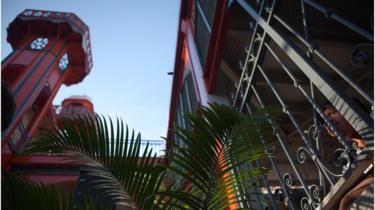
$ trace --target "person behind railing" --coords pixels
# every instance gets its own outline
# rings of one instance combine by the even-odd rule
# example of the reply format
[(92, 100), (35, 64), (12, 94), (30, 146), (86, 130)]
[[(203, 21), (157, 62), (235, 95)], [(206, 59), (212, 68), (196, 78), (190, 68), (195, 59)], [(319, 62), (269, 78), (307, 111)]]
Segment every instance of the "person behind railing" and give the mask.
[[(346, 139), (350, 139), (353, 143), (353, 144), (356, 149), (361, 150), (366, 147), (366, 142), (354, 129), (350, 124), (332, 104), (326, 103), (323, 107), (323, 111), (325, 116), (333, 123)], [(363, 177), (348, 190), (340, 201), (339, 210), (344, 210), (348, 208), (357, 198), (361, 196), (362, 192), (366, 190), (374, 181), (373, 176), (373, 167), (367, 174), (363, 175)], [(336, 136), (331, 128), (325, 123), (323, 123), (323, 127), (330, 136), (336, 138)], [(362, 107), (364, 105), (358, 104)]]
[[(350, 124), (340, 113), (334, 106), (328, 103), (326, 103), (323, 107), (323, 111), (325, 115), (337, 128), (343, 135), (346, 139), (350, 139), (353, 143), (353, 147), (354, 145), (356, 149), (364, 149), (366, 146), (366, 142), (354, 129)], [(323, 126), (327, 133), (331, 136), (335, 138), (336, 138), (336, 136), (332, 129), (325, 123), (323, 121)]]

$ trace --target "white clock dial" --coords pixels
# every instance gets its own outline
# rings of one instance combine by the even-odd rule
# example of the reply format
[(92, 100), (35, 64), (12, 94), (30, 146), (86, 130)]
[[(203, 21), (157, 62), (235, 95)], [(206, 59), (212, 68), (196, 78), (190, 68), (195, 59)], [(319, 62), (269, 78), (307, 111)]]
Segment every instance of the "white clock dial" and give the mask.
[(65, 53), (62, 57), (59, 62), (59, 67), (61, 70), (65, 70), (68, 66), (69, 62), (69, 59), (67, 53)]
[(48, 38), (39, 38), (35, 39), (30, 45), (30, 48), (34, 50), (42, 50), (48, 43)]

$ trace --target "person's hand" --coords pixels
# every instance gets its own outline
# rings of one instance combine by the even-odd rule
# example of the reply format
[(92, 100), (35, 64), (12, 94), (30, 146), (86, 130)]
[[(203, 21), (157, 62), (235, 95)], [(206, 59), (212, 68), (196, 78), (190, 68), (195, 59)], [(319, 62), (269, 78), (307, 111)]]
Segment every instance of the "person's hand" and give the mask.
[(331, 131), (331, 129), (328, 125), (324, 124), (323, 125), (323, 126), (326, 131), (330, 136), (335, 137), (336, 137), (335, 133), (334, 133), (332, 129)]

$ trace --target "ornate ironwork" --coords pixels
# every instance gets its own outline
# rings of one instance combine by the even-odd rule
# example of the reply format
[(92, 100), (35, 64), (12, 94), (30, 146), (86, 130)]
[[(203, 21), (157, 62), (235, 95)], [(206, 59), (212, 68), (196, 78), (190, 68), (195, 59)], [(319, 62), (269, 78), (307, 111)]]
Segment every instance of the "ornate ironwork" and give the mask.
[[(317, 100), (315, 90), (334, 104), (338, 108), (346, 108), (352, 117), (346, 117), (361, 136), (370, 140), (374, 137), (361, 134), (362, 129), (371, 133), (373, 131), (370, 125), (373, 120), (355, 108), (345, 95), (345, 91), (334, 82), (331, 78), (327, 77), (315, 59), (327, 66), (341, 79), (360, 96), (373, 106), (373, 97), (358, 84), (356, 80), (347, 75), (337, 64), (320, 50), (310, 39), (307, 17), (303, 6), (307, 6), (318, 13), (323, 13), (328, 20), (339, 23), (351, 31), (373, 42), (372, 33), (339, 16), (332, 9), (323, 7), (313, 0), (301, 0), (301, 10), (303, 21), (304, 35), (302, 35), (274, 12), (275, 1), (262, 1), (257, 4), (258, 12), (245, 0), (237, 0), (238, 4), (251, 16), (250, 27), (252, 32), (250, 44), (246, 47), (246, 58), (240, 67), (242, 71), (240, 79), (237, 84), (232, 103), (234, 107), (243, 112), (248, 112), (250, 105), (249, 99), (254, 95), (261, 108), (265, 106), (257, 90), (257, 83), (258, 76), (264, 79), (268, 88), (270, 88), (269, 94), (273, 94), (286, 116), (291, 122), (303, 145), (297, 148), (296, 157), (289, 150), (286, 143), (287, 139), (280, 128), (274, 120), (270, 120), (275, 135), (290, 165), (292, 170), (277, 177), (283, 186), (275, 190), (273, 196), (278, 202), (284, 202), (288, 194), (284, 190), (292, 191), (297, 187), (304, 192), (304, 196), (300, 199), (300, 209), (312, 209), (321, 208), (323, 199), (329, 195), (328, 191), (332, 190), (338, 179), (351, 170), (356, 166), (358, 148), (353, 147), (337, 127), (324, 114)], [(282, 72), (292, 80), (292, 86), (299, 91), (311, 107), (313, 115), (309, 122), (314, 121), (309, 127), (306, 121), (302, 126), (296, 118), (292, 108), (287, 104), (270, 78), (268, 72), (263, 69), (260, 57), (267, 54), (274, 58)], [(353, 66), (357, 68), (368, 68), (373, 62), (373, 44), (361, 44), (355, 45), (349, 58)], [(334, 157), (328, 160), (321, 154), (326, 151), (320, 149), (322, 142), (322, 131), (317, 118), (321, 118), (334, 132), (341, 147), (328, 155)], [(307, 185), (304, 177), (296, 165), (295, 160), (299, 163), (314, 167), (319, 171), (319, 183)], [(286, 57), (294, 63), (294, 68), (298, 68), (310, 82), (311, 92), (305, 90), (306, 85), (294, 73), (287, 64)], [(299, 41), (298, 45), (292, 41), (281, 32), (280, 26), (276, 28), (271, 23), (274, 19), (289, 33)], [(271, 165), (278, 173), (277, 162), (271, 159)], [(358, 123), (354, 119), (361, 121), (361, 129)], [(274, 50), (275, 46), (280, 50)]]
[(373, 63), (373, 45), (369, 44), (359, 44), (354, 47), (351, 54), (351, 63), (354, 67), (361, 68), (367, 68), (372, 61)]
[(305, 162), (306, 158), (306, 152), (307, 152), (305, 148), (304, 147), (300, 147), (297, 151), (297, 161), (302, 164)]
[[(343, 149), (339, 148), (340, 149), (336, 149), (336, 151), (334, 153), (334, 165), (338, 167), (342, 167), (343, 170), (342, 173), (343, 174), (348, 170), (351, 162), (351, 158), (349, 154), (346, 153)], [(341, 174), (340, 176), (342, 176)]]
[(322, 193), (320, 188), (316, 185), (311, 185), (310, 188), (310, 193), (315, 200), (316, 202), (320, 202), (321, 197), (321, 193)]
[(311, 138), (315, 140), (319, 140), (320, 134), (320, 129), (318, 125), (314, 124), (310, 126), (309, 126), (308, 130), (308, 134)]
[(291, 174), (287, 173), (284, 174), (284, 178), (283, 182), (285, 186), (290, 187), (293, 185), (293, 178)]
[(311, 203), (310, 205), (310, 201), (307, 197), (303, 197), (300, 202), (300, 206), (302, 210), (312, 210)]

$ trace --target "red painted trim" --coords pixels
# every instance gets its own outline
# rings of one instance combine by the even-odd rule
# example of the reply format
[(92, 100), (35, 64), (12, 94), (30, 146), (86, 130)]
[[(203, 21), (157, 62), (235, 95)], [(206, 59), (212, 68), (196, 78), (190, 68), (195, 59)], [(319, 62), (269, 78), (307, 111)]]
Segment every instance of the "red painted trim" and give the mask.
[[(8, 143), (10, 137), (27, 111), (29, 107), (31, 107), (35, 99), (43, 88), (48, 76), (52, 70), (52, 66), (56, 59), (53, 55), (49, 53), (45, 55), (44, 52), (41, 51), (36, 57), (35, 59), (41, 58), (41, 64), (30, 63), (26, 68), (24, 72), (28, 74), (31, 69), (35, 67), (35, 71), (31, 74), (27, 76), (24, 76), (23, 81), (24, 85), (20, 86), (19, 91), (13, 90), (11, 91), (17, 91), (17, 93), (13, 93), (17, 108), (16, 109), (13, 117), (12, 122), (6, 130), (2, 134), (2, 146)], [(52, 48), (58, 48), (60, 52), (64, 46), (60, 41), (54, 39), (55, 43), (51, 44)], [(7, 67), (3, 66), (2, 70)], [(44, 76), (43, 80), (40, 76)], [(32, 93), (32, 88), (34, 90)], [(16, 60), (17, 58), (13, 59)], [(39, 66), (33, 66), (37, 65)]]
[[(37, 116), (32, 119), (32, 124), (28, 127), (27, 131), (31, 138), (35, 133), (36, 131), (39, 127), (42, 120), (46, 115), (50, 108), (54, 99), (64, 80), (66, 74), (59, 79), (59, 80), (55, 86), (51, 87), (51, 93), (44, 105), (42, 109), (39, 112)], [(51, 71), (59, 71), (58, 69), (54, 69)]]
[[(171, 96), (171, 98), (169, 116), (167, 136), (167, 139), (170, 140), (172, 139), (172, 131), (174, 123), (174, 119), (176, 114), (178, 100), (178, 96), (179, 88), (181, 85), (181, 78), (183, 75), (183, 58), (182, 60), (183, 45), (185, 34), (181, 31), (183, 22), (188, 14), (188, 7), (189, 9), (188, 1), (181, 1), (180, 9), (180, 13), (178, 29), (178, 34), (176, 47), (175, 60), (173, 78)], [(170, 148), (170, 143), (171, 142), (167, 141), (166, 148), (167, 152)], [(168, 151), (167, 154), (168, 156)]]
[(208, 93), (213, 93), (216, 83), (217, 77), (219, 72), (220, 64), (224, 49), (226, 35), (226, 31), (228, 26), (228, 11), (226, 6), (228, 1), (224, 0), (224, 1), (217, 2), (215, 14), (209, 46), (206, 61), (205, 69), (204, 74), (205, 82), (207, 87)]
[[(30, 88), (26, 87), (23, 87), (20, 92), (15, 95), (16, 106), (18, 106), (13, 117), (13, 121), (9, 127), (6, 130), (2, 139), (2, 146), (8, 143), (11, 136), (27, 111), (29, 107), (31, 107), (37, 97), (41, 92), (43, 90), (44, 86), (48, 80), (48, 76), (52, 70), (52, 65), (57, 60), (52, 56), (48, 56), (44, 58), (42, 63), (37, 67), (39, 72), (42, 74), (35, 74), (31, 75), (29, 80), (27, 81), (27, 85), (31, 86)], [(33, 121), (39, 117), (44, 117), (39, 115), (42, 113), (38, 112), (33, 118), (28, 125), (23, 125), (28, 128)], [(35, 127), (36, 125), (32, 125)], [(31, 88), (34, 90), (29, 89)]]

